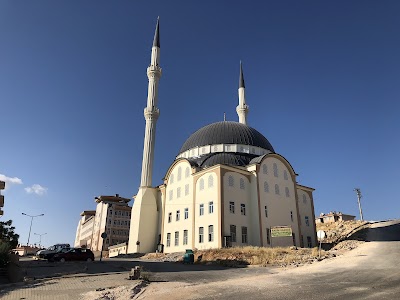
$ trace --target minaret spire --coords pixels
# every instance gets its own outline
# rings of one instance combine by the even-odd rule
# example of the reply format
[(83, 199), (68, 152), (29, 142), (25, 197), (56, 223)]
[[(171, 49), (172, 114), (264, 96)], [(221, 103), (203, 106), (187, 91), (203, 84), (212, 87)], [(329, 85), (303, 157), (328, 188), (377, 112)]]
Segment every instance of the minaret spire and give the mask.
[(245, 86), (243, 72), (242, 63), (240, 60), (240, 66), (239, 85), (238, 93), (239, 99), (239, 104), (236, 108), (237, 113), (239, 117), (239, 123), (241, 123), (247, 125), (247, 120), (246, 120), (249, 108), (246, 103), (245, 96)]
[(158, 94), (158, 86), (161, 75), (161, 68), (159, 67), (160, 57), (159, 23), (159, 19), (157, 19), (157, 23), (153, 43), (151, 57), (151, 65), (147, 68), (148, 84), (148, 90), (147, 105), (144, 111), (144, 115), (146, 122), (144, 142), (141, 181), (141, 187), (152, 187), (152, 177), (154, 154), (156, 124), (159, 114), (159, 109), (157, 108)]
[(242, 62), (240, 60), (240, 69), (239, 84), (239, 88), (245, 88), (244, 79), (242, 66)]
[(153, 42), (153, 47), (157, 47), (160, 48), (160, 44), (159, 31), (159, 16), (157, 19), (157, 23), (154, 37)]

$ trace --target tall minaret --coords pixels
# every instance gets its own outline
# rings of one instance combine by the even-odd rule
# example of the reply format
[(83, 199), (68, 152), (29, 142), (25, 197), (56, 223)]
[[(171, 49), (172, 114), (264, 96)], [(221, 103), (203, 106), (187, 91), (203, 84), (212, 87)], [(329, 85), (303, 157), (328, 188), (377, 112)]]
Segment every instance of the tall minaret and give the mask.
[(245, 97), (245, 88), (243, 72), (242, 66), (242, 62), (240, 60), (240, 68), (239, 87), (238, 92), (239, 100), (239, 104), (236, 108), (237, 113), (239, 117), (239, 123), (241, 123), (247, 125), (247, 121), (246, 119), (249, 108), (246, 104)]
[(156, 124), (159, 114), (159, 109), (157, 108), (158, 92), (158, 86), (161, 75), (161, 69), (159, 65), (160, 59), (160, 49), (159, 26), (159, 19), (157, 19), (157, 23), (153, 43), (151, 57), (151, 65), (147, 68), (148, 84), (148, 89), (147, 106), (144, 110), (144, 115), (146, 122), (144, 142), (141, 181), (140, 187), (152, 187), (152, 177), (154, 154)]

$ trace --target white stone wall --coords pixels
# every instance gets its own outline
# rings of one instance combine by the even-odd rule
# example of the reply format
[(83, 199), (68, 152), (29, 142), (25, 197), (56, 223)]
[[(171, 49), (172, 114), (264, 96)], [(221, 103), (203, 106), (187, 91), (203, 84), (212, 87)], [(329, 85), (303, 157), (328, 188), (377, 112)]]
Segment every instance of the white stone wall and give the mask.
[[(219, 201), (218, 190), (219, 190), (217, 177), (215, 172), (208, 172), (199, 177), (196, 183), (196, 191), (194, 205), (194, 228), (193, 233), (194, 243), (194, 247), (198, 249), (204, 249), (217, 248), (220, 240), (219, 216), (220, 212), (218, 203)], [(200, 242), (200, 228), (203, 228), (203, 238)], [(213, 233), (209, 239), (209, 230), (212, 229)], [(212, 203), (212, 211), (210, 211), (210, 203)], [(201, 212), (201, 204), (203, 208)]]
[[(301, 226), (303, 246), (305, 247), (309, 247), (307, 237), (311, 237), (311, 248), (317, 245), (315, 234), (316, 230), (315, 225), (315, 220), (313, 216), (313, 207), (309, 192), (298, 186), (297, 190), (298, 196), (298, 200), (300, 219), (300, 226)], [(306, 221), (306, 217), (308, 217), (308, 226)]]
[[(236, 226), (236, 242), (232, 240), (232, 246), (243, 246), (255, 243), (254, 242), (251, 233), (258, 229), (252, 227), (251, 218), (258, 218), (252, 211), (251, 202), (255, 202), (250, 200), (250, 183), (246, 176), (235, 172), (226, 172), (223, 177), (223, 192), (224, 214), (224, 224), (223, 235), (228, 236), (232, 235), (230, 229), (232, 225)], [(242, 227), (247, 227), (247, 243), (242, 241)], [(245, 214), (242, 213), (241, 208), (242, 203), (245, 209)], [(231, 201), (234, 205), (234, 210), (230, 210), (231, 204), (230, 206)]]
[[(292, 177), (293, 173), (278, 157), (266, 156), (261, 163), (258, 175), (260, 194), (261, 220), (261, 224), (263, 239), (263, 246), (277, 246), (289, 246), (293, 245), (293, 241), (292, 237), (269, 237), (270, 243), (267, 242), (267, 229), (276, 226), (290, 226), (295, 236), (297, 246), (300, 246), (300, 241), (296, 203), (295, 184)], [(265, 206), (267, 206), (268, 218), (265, 213)], [(269, 189), (265, 186), (266, 183)]]
[[(193, 179), (191, 173), (191, 166), (186, 160), (182, 160), (171, 169), (167, 179), (166, 192), (166, 197), (163, 211), (164, 227), (163, 231), (162, 242), (164, 245), (164, 252), (168, 253), (181, 251), (192, 248), (193, 239), (192, 230), (194, 217), (193, 196)], [(188, 230), (188, 240), (186, 246), (183, 243), (184, 230)], [(175, 246), (175, 232), (179, 232), (178, 246)], [(185, 209), (188, 209), (188, 218), (185, 220)], [(168, 246), (167, 244), (167, 238), (168, 232), (170, 235), (170, 241)], [(179, 211), (179, 220), (176, 219), (177, 211)], [(171, 214), (171, 219), (169, 222), (169, 214)]]

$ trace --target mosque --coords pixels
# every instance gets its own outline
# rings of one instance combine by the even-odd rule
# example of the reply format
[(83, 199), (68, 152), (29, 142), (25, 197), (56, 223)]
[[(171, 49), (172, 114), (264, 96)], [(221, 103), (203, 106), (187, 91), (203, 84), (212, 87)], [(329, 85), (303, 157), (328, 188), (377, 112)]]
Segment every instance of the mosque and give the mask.
[(242, 67), (240, 63), (237, 113), (239, 122), (225, 121), (213, 123), (201, 128), (192, 134), (183, 144), (177, 156), (166, 172), (163, 185), (152, 186), (152, 175), (156, 134), (156, 124), (159, 114), (157, 106), (158, 96), (158, 86), (161, 75), (159, 21), (157, 22), (151, 54), (151, 65), (147, 68), (148, 84), (148, 96), (144, 114), (146, 119), (141, 177), (141, 183), (132, 208), (128, 248), (128, 253), (163, 251), (167, 253), (184, 251), (186, 249), (203, 249), (250, 245), (266, 247), (286, 246), (313, 247), (317, 244), (313, 198), (313, 188), (298, 184), (296, 180), (297, 174), (287, 159), (276, 152), (270, 142), (257, 130), (247, 125), (248, 107), (245, 96), (245, 84)]

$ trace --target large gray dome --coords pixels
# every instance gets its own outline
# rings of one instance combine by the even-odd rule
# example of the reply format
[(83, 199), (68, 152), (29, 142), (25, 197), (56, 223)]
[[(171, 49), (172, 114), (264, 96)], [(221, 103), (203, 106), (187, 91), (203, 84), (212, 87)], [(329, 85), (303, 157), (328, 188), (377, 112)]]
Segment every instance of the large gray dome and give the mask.
[(269, 141), (259, 132), (253, 128), (241, 123), (229, 121), (223, 121), (210, 124), (198, 130), (188, 138), (180, 149), (180, 153), (184, 152), (195, 147), (199, 147), (208, 145), (223, 144), (239, 144), (259, 147), (270, 151), (275, 152)]

